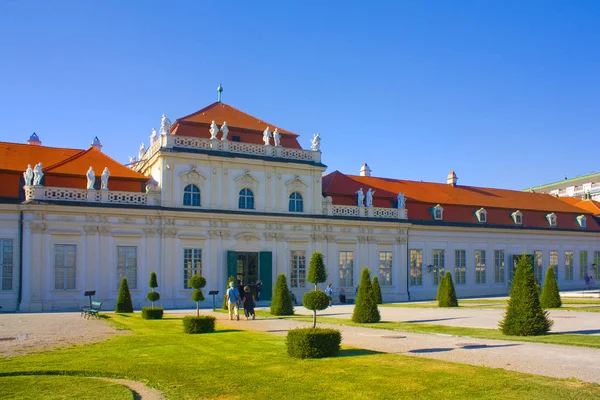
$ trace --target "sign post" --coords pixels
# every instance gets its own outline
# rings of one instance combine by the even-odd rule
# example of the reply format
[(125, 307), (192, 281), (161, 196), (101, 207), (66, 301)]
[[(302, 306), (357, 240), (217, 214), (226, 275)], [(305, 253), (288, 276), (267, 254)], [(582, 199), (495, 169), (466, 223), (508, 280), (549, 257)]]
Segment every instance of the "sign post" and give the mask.
[(209, 295), (212, 295), (213, 297), (213, 313), (216, 309), (216, 300), (215, 296), (219, 294), (219, 291), (217, 290), (211, 290), (210, 292), (209, 290)]

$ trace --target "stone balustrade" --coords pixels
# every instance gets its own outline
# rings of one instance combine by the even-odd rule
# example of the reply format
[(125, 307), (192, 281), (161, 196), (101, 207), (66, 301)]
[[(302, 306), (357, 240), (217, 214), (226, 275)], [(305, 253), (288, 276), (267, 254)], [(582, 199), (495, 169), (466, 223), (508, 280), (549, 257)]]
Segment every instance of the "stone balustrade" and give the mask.
[(146, 193), (103, 190), (92, 190), (57, 187), (33, 186), (24, 186), (25, 195), (26, 201), (40, 201), (53, 200), (86, 203), (127, 204), (147, 206), (160, 206), (160, 192), (152, 192)]
[(400, 209), (394, 208), (372, 207), (347, 206), (345, 205), (335, 205), (331, 203), (330, 198), (327, 198), (323, 203), (323, 215), (337, 216), (354, 217), (379, 218), (386, 219), (408, 219), (406, 208)]

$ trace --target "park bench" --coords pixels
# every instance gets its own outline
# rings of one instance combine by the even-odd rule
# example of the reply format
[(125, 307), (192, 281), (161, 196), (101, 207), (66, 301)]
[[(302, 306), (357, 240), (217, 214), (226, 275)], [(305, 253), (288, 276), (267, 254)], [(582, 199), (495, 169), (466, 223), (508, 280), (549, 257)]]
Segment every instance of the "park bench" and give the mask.
[(84, 317), (89, 319), (90, 316), (94, 316), (98, 318), (99, 318), (99, 311), (101, 310), (102, 302), (94, 302), (96, 301), (92, 302), (90, 306), (86, 306), (82, 308), (82, 310), (81, 315)]

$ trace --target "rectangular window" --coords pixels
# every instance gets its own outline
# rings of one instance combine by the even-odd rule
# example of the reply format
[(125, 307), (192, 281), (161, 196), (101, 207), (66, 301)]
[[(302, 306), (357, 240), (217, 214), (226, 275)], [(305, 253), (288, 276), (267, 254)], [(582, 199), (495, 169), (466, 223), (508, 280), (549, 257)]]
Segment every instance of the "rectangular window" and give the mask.
[(445, 250), (441, 249), (436, 249), (438, 250), (433, 250), (433, 255), (434, 277), (433, 275), (434, 281), (434, 285), (438, 285), (445, 272)]
[(353, 251), (339, 251), (339, 261), (340, 283), (340, 287), (353, 287)]
[(595, 265), (592, 271), (589, 273), (593, 275), (595, 279), (599, 279), (599, 270), (600, 268), (598, 266), (600, 263), (600, 251), (595, 251), (594, 254), (594, 263)]
[(549, 265), (553, 267), (556, 279), (558, 282), (558, 251), (550, 251), (549, 254)]
[(0, 264), (1, 276), (2, 280), (1, 287), (2, 290), (12, 290), (13, 288), (13, 241), (12, 239), (0, 239)]
[(586, 251), (580, 251), (580, 278), (582, 281), (585, 280), (585, 277), (588, 276), (588, 252)]
[(304, 288), (306, 285), (306, 258), (305, 251), (291, 251), (291, 257), (290, 286), (293, 288)]
[(410, 249), (410, 286), (422, 286), (422, 271), (423, 251), (420, 249)]
[(76, 289), (76, 245), (54, 245), (54, 258), (55, 284), (54, 286), (55, 290), (72, 290)]
[(379, 253), (380, 259), (379, 278), (381, 286), (392, 286), (392, 251), (380, 251)]
[(129, 289), (133, 290), (137, 289), (137, 247), (133, 246), (117, 246), (117, 288), (119, 287), (123, 277), (126, 277)]
[(455, 250), (455, 280), (456, 284), (465, 284), (466, 280), (466, 250)]
[(565, 252), (565, 280), (572, 280), (574, 279), (573, 275), (573, 253), (572, 251), (569, 251)]
[(485, 250), (475, 250), (475, 260), (476, 284), (485, 284), (486, 280), (486, 254)]
[(494, 277), (495, 275), (494, 283), (505, 283), (505, 255), (504, 250), (494, 250)]
[(202, 275), (202, 250), (195, 248), (183, 248), (183, 289), (190, 289), (189, 284), (189, 279), (195, 275)]
[(534, 263), (533, 270), (535, 279), (541, 284), (543, 277), (542, 279), (543, 261), (543, 253), (541, 250), (537, 250), (535, 251), (534, 252)]

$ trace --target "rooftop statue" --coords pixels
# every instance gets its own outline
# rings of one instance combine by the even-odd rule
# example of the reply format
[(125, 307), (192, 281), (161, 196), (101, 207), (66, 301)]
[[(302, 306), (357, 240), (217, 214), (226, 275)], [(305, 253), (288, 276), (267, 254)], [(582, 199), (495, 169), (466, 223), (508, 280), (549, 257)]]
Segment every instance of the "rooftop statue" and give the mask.
[(274, 132), (273, 131), (274, 145), (277, 147), (281, 146), (280, 145), (280, 134), (277, 128), (276, 128)]
[(101, 176), (101, 189), (104, 190), (108, 190), (108, 180), (110, 176), (110, 172), (108, 168), (106, 166)]
[(313, 135), (313, 139), (311, 141), (311, 150), (314, 151), (320, 151), (320, 143), (321, 139), (320, 138), (320, 133), (319, 135), (318, 133)]
[(139, 148), (138, 159), (140, 160), (142, 159), (145, 153), (145, 146), (143, 142), (142, 143)]
[(94, 189), (95, 181), (95, 173), (92, 167), (93, 166), (90, 166), (86, 174), (87, 180), (87, 188), (88, 190), (92, 190)]
[(369, 188), (366, 194), (366, 205), (367, 207), (371, 207), (373, 206), (372, 201), (373, 203), (373, 196), (375, 192), (375, 191), (370, 188)]
[(36, 186), (40, 186), (43, 175), (44, 175), (42, 171), (42, 163), (40, 162), (36, 164), (33, 170), (33, 185)]
[(358, 188), (360, 189), (356, 192), (357, 196), (357, 205), (360, 206), (364, 206), (364, 201), (365, 197), (362, 188)]
[(266, 146), (270, 146), (270, 139), (272, 136), (272, 134), (269, 127), (267, 127), (263, 133), (263, 141), (265, 145)]
[(172, 125), (170, 120), (165, 113), (164, 115), (163, 113), (161, 120), (160, 134), (162, 135), (166, 135), (169, 133), (171, 126)]
[(214, 120), (213, 120), (210, 126), (210, 127), (209, 131), (211, 135), (210, 139), (212, 140), (216, 140), (217, 139), (217, 135), (219, 131), (219, 129)]
[(403, 193), (398, 193), (397, 198), (397, 207), (398, 209), (402, 209), (405, 208), (405, 197)]
[(222, 136), (221, 140), (223, 141), (227, 141), (228, 133), (229, 133), (229, 129), (228, 129), (226, 121), (225, 121), (221, 127)]
[(150, 138), (150, 145), (154, 144), (156, 142), (157, 138), (157, 133), (155, 128), (153, 128), (152, 131)]
[(134, 168), (137, 161), (136, 162), (136, 157), (134, 156), (130, 156), (129, 159), (129, 167), (133, 169)]
[(31, 186), (34, 174), (30, 164), (28, 164), (28, 166), (26, 170), (23, 174), (25, 185), (26, 186)]

